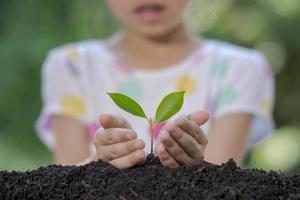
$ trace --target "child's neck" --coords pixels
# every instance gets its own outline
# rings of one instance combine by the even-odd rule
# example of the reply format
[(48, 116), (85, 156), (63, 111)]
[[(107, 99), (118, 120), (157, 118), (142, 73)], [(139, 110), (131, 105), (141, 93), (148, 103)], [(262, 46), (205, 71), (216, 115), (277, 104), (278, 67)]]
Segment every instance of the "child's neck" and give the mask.
[(183, 25), (175, 30), (166, 37), (158, 39), (148, 38), (144, 36), (133, 33), (129, 31), (124, 32), (124, 33), (120, 39), (110, 46), (111, 50), (116, 54), (120, 61), (132, 67), (143, 69), (159, 69), (173, 65), (183, 60), (199, 48), (199, 40), (194, 37), (193, 35), (186, 31)]

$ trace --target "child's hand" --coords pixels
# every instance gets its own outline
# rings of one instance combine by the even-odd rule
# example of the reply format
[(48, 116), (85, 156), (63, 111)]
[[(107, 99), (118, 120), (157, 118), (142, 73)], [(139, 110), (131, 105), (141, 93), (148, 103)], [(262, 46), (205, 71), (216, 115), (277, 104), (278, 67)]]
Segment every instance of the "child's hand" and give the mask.
[(209, 118), (208, 112), (196, 112), (191, 114), (187, 117), (178, 119), (174, 122), (166, 125), (161, 131), (155, 151), (159, 157), (163, 165), (172, 168), (178, 167), (180, 165), (192, 165), (204, 159), (204, 152), (208, 141), (206, 136), (203, 132), (199, 126), (204, 124)]
[(99, 131), (97, 131), (94, 143), (96, 147), (97, 155), (98, 159), (100, 159), (109, 163), (120, 169), (128, 168), (137, 164), (141, 164), (145, 161), (146, 157), (144, 150), (145, 144), (142, 140), (138, 139), (136, 134), (131, 128), (128, 122), (123, 118), (119, 116), (105, 114), (107, 115), (101, 115), (99, 120), (102, 127)]

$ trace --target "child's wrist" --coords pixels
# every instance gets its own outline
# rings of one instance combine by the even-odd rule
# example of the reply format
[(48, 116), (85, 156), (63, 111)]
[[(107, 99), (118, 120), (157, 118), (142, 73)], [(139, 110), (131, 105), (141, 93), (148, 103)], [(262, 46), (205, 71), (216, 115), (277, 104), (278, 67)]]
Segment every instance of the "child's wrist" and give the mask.
[(79, 165), (84, 165), (89, 163), (93, 161), (96, 161), (97, 159), (97, 155), (96, 150), (93, 145), (90, 150), (90, 154), (86, 159), (82, 161), (77, 164), (77, 165), (81, 166)]

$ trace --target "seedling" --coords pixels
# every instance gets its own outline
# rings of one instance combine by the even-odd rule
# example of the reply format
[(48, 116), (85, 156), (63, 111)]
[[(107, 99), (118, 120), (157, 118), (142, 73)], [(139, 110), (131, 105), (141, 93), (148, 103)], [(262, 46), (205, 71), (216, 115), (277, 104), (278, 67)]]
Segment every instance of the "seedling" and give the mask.
[(136, 101), (129, 97), (123, 94), (119, 93), (107, 93), (112, 99), (119, 107), (127, 112), (139, 117), (145, 118), (149, 124), (150, 128), (151, 136), (151, 153), (153, 153), (153, 142), (154, 130), (157, 124), (158, 124), (167, 120), (177, 113), (181, 108), (183, 104), (185, 91), (181, 91), (177, 92), (174, 92), (169, 94), (164, 97), (157, 108), (155, 118), (153, 122), (153, 119), (149, 116), (148, 118), (143, 109)]

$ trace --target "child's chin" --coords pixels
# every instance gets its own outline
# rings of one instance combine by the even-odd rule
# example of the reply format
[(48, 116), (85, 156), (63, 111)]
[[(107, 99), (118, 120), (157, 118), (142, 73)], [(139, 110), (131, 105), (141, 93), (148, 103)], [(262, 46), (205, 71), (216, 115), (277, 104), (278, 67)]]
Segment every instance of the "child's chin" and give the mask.
[(144, 27), (140, 29), (139, 28), (139, 32), (144, 36), (151, 39), (157, 40), (161, 40), (169, 37), (173, 30), (174, 29), (167, 28), (165, 25), (164, 27), (160, 26), (146, 26), (148, 27)]

